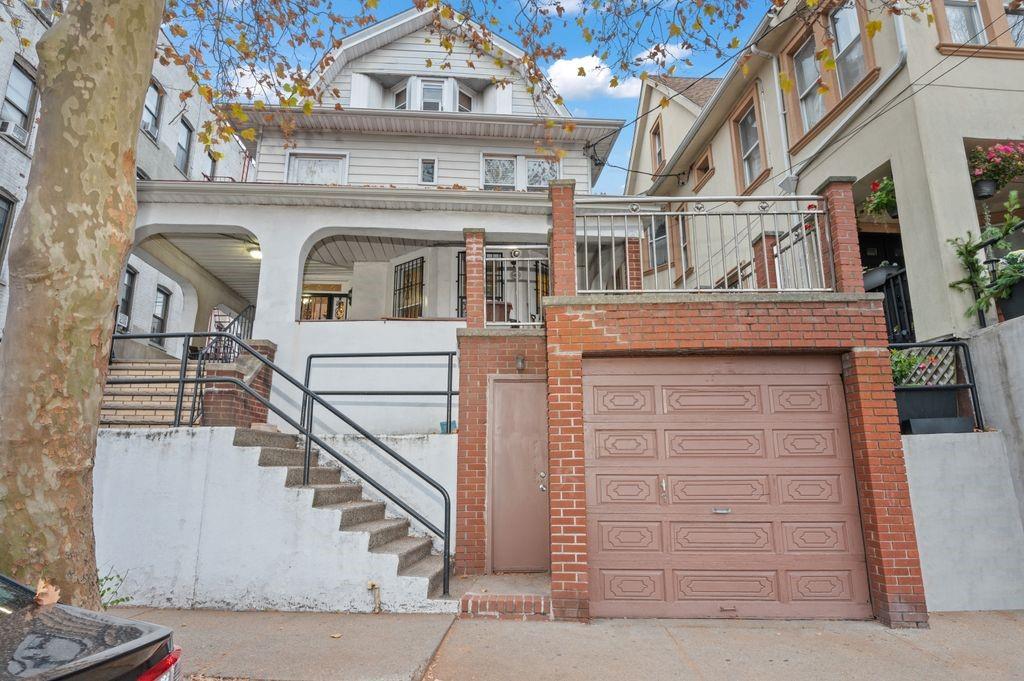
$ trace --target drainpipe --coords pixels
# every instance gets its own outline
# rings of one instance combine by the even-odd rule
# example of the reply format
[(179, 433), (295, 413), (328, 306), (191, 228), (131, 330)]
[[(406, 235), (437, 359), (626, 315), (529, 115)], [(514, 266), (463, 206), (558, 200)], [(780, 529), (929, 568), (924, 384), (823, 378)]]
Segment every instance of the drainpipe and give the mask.
[(809, 167), (811, 163), (827, 149), (849, 125), (852, 121), (868, 107), (895, 76), (907, 65), (907, 50), (904, 24), (902, 16), (896, 14), (893, 18), (899, 52), (897, 62), (880, 79), (859, 104), (848, 113), (836, 127), (815, 149), (806, 160), (800, 162), (800, 167), (795, 170), (793, 174), (798, 178)]
[(790, 144), (787, 121), (788, 114), (784, 97), (781, 86), (778, 80), (781, 73), (781, 65), (777, 54), (762, 53), (766, 56), (771, 56), (774, 74), (776, 102), (779, 114), (780, 136), (787, 175), (779, 185), (784, 193), (795, 193), (796, 182), (790, 180), (794, 175), (791, 155), (789, 149)]

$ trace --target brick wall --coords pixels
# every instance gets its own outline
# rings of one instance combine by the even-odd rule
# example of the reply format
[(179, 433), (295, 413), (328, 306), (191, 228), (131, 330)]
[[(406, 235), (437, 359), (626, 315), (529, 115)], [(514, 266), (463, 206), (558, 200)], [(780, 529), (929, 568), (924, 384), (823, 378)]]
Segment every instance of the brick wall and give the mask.
[(516, 374), (516, 356), (523, 356), (526, 362), (525, 374), (542, 375), (546, 374), (546, 346), (543, 331), (528, 331), (497, 329), (482, 329), (475, 332), (468, 330), (458, 332), (459, 360), (459, 416), (456, 506), (457, 510), (455, 570), (458, 574), (483, 574), (486, 568), (487, 406), (488, 376)]
[[(238, 386), (226, 383), (207, 383), (204, 390), (202, 422), (204, 426), (219, 426), (248, 427), (255, 423), (266, 423), (268, 414), (266, 407)], [(272, 371), (244, 352), (232, 363), (217, 363), (207, 364), (206, 376), (222, 376), (235, 378), (246, 383), (263, 397), (269, 399), (272, 379)], [(276, 352), (276, 345), (269, 341), (249, 341), (250, 346), (272, 361)]]

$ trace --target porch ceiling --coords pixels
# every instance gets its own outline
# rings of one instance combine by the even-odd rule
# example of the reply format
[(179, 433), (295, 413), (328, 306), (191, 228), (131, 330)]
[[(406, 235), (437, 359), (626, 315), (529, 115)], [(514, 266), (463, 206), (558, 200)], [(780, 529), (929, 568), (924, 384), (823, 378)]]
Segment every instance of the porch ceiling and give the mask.
[(351, 267), (356, 261), (386, 261), (416, 249), (431, 245), (433, 242), (423, 240), (355, 235), (346, 235), (326, 238), (317, 243), (310, 252), (309, 259), (321, 263), (341, 267)]
[(259, 281), (260, 261), (253, 258), (247, 251), (255, 242), (247, 242), (241, 235), (233, 236), (213, 234), (166, 234), (154, 238), (163, 238), (251, 303), (256, 303)]

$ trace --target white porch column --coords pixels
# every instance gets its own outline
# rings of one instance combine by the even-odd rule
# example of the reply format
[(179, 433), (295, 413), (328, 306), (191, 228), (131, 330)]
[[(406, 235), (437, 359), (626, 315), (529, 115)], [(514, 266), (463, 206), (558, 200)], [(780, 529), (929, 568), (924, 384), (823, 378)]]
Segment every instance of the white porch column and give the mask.
[(253, 338), (268, 339), (280, 344), (284, 340), (276, 337), (284, 328), (289, 328), (295, 322), (304, 264), (301, 252), (306, 234), (297, 235), (289, 230), (268, 228), (254, 231), (257, 235), (262, 255), (253, 334)]

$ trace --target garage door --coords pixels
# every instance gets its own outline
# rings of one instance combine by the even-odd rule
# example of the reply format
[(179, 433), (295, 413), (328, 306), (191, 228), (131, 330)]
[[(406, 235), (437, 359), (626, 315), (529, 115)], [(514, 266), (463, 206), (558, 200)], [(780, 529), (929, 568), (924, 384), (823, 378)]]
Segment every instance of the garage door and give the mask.
[(591, 614), (600, 617), (728, 617), (867, 618), (871, 616), (848, 426), (838, 357), (786, 357), (613, 359), (589, 360), (584, 363), (584, 401)]

